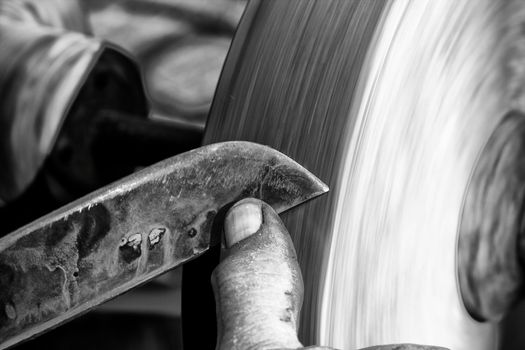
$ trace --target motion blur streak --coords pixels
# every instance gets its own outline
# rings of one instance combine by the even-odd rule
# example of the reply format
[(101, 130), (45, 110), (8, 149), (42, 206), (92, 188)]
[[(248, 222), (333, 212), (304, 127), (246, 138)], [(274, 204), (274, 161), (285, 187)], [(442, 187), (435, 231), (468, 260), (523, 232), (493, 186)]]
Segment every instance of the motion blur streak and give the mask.
[(497, 348), (497, 326), (478, 323), (471, 319), (463, 305), (457, 285), (456, 252), (458, 225), (467, 184), (477, 157), (503, 115), (510, 108), (523, 106), (525, 40), (522, 31), (525, 6), (522, 1), (415, 0), (378, 1), (364, 0), (290, 1), (251, 1), (241, 22), (225, 64), (207, 125), (205, 143), (229, 140), (248, 140), (270, 145), (295, 159), (329, 185), (329, 195), (282, 216), (295, 244), (306, 285), (299, 339), (305, 344), (318, 344), (343, 349), (356, 349), (374, 345), (404, 342), (437, 345), (456, 350)]
[(305, 289), (300, 334), (302, 344), (318, 344), (319, 314), (319, 295), (325, 274), (325, 261), (329, 246), (329, 229), (333, 223), (334, 201), (338, 188), (344, 140), (351, 133), (354, 118), (347, 113), (356, 102), (353, 96), (370, 40), (383, 10), (384, 1), (295, 1), (250, 1), (230, 49), (219, 83), (206, 128), (204, 144), (224, 140), (249, 140), (269, 145), (288, 155), (314, 173), (330, 187), (330, 192), (320, 199), (297, 208), (282, 216), (294, 242), (303, 274)]
[(462, 305), (456, 282), (455, 251), (457, 228), (463, 195), (477, 155), (507, 107), (502, 64), (507, 45), (503, 38), (504, 10), (501, 1), (392, 1), (369, 50), (370, 69), (360, 82), (364, 91), (356, 118), (356, 125), (347, 145), (340, 190), (338, 194), (327, 273), (322, 298), (320, 337), (321, 343), (345, 349), (351, 349), (380, 344), (408, 342), (438, 345), (457, 350), (495, 348), (495, 328), (472, 321)]

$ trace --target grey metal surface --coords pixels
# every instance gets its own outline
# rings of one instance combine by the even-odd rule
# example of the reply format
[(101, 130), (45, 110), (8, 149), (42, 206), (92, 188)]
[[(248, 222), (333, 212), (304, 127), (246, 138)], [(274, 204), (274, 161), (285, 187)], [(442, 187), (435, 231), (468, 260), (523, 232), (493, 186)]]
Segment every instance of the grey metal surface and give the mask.
[(58, 325), (90, 309), (99, 304), (149, 280), (174, 267), (205, 252), (220, 241), (220, 219), (227, 205), (246, 197), (260, 198), (281, 212), (326, 192), (328, 188), (308, 171), (286, 156), (265, 146), (244, 142), (229, 142), (203, 147), (177, 156), (152, 166), (74, 202), (0, 239), (0, 320), (0, 348), (6, 348)]

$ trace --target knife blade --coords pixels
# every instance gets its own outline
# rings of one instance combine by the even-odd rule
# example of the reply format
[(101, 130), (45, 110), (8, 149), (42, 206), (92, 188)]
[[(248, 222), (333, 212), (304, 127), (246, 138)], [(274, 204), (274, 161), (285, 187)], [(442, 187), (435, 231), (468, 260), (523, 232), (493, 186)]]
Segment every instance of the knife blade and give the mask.
[(220, 218), (229, 205), (243, 198), (254, 197), (264, 200), (279, 213), (326, 192), (327, 186), (292, 159), (268, 147), (248, 142), (235, 141), (209, 145), (179, 155), (154, 165), (88, 195), (0, 239), (0, 349), (4, 349), (55, 327), (126, 291), (202, 254), (220, 241)]

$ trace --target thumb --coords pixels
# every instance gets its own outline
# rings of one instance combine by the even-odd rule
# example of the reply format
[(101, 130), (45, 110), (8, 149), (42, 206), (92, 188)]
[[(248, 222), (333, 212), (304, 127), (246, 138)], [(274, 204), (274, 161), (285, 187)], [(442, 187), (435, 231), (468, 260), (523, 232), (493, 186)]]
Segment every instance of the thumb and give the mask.
[[(226, 215), (224, 226), (226, 246), (224, 259), (215, 270), (212, 276), (212, 282), (217, 308), (218, 340), (218, 350), (228, 350), (295, 349), (303, 348), (297, 337), (297, 330), (303, 295), (303, 283), (294, 248), (289, 235), (275, 211), (264, 202), (249, 198), (236, 203)], [(439, 347), (406, 344), (373, 347), (361, 350), (447, 350)], [(320, 350), (333, 350), (332, 348), (314, 346), (303, 349)]]
[(226, 246), (226, 257), (213, 273), (212, 279), (217, 307), (218, 339), (218, 349), (229, 349), (298, 348), (302, 346), (297, 337), (297, 330), (303, 295), (303, 283), (294, 248), (289, 235), (275, 211), (264, 202), (249, 198), (236, 203), (226, 215), (224, 227)]

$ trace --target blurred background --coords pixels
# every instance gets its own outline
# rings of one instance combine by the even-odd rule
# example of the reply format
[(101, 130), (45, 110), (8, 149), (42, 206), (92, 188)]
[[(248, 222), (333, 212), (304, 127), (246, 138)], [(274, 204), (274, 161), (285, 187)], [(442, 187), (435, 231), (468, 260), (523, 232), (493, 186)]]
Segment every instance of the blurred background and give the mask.
[(94, 35), (118, 44), (132, 54), (138, 61), (142, 68), (146, 86), (150, 96), (154, 115), (160, 118), (174, 118), (199, 128), (204, 128), (205, 120), (228, 48), (238, 22), (244, 9), (246, 1), (242, 0), (91, 0), (85, 2)]

